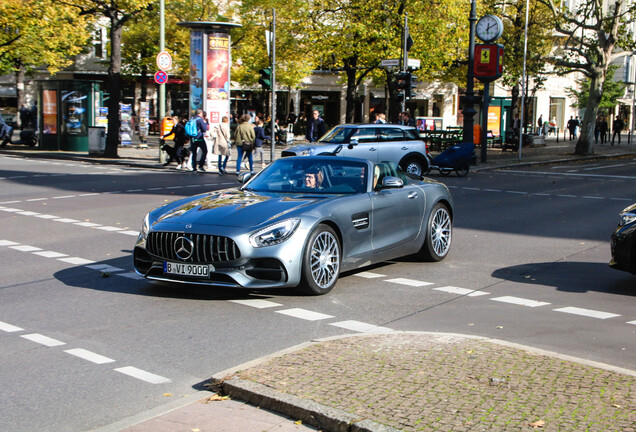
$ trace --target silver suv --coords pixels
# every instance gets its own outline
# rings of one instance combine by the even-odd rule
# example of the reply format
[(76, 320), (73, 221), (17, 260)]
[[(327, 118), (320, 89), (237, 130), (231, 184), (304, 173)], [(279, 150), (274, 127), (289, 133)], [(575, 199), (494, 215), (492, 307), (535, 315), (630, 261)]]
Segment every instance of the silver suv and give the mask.
[(330, 130), (315, 143), (296, 145), (282, 151), (282, 156), (333, 155), (366, 159), (375, 163), (384, 162), (392, 162), (400, 166), (405, 172), (418, 176), (423, 176), (430, 169), (430, 158), (426, 144), (419, 136), (417, 129), (413, 127), (387, 124), (346, 124), (336, 126)]

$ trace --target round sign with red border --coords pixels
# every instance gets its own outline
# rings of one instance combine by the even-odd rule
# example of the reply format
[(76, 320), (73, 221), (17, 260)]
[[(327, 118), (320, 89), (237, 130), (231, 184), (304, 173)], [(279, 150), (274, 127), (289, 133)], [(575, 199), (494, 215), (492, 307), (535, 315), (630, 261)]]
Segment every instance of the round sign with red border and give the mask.
[(168, 75), (166, 72), (162, 71), (157, 71), (154, 76), (154, 79), (157, 84), (164, 84), (166, 83), (168, 79)]
[(172, 59), (171, 55), (167, 52), (166, 51), (162, 51), (157, 55), (156, 60), (157, 65), (160, 70), (166, 71), (171, 69), (172, 65)]

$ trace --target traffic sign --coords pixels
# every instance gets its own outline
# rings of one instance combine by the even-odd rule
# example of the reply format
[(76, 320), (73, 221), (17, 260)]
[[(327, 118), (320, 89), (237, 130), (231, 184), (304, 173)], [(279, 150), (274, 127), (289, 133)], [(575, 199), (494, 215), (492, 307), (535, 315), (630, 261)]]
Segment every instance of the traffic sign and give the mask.
[(166, 51), (162, 51), (157, 55), (156, 60), (157, 65), (160, 70), (165, 71), (170, 70), (172, 66), (172, 59), (171, 55), (167, 52)]
[(166, 72), (162, 71), (157, 71), (154, 76), (154, 79), (157, 84), (164, 84), (166, 83), (168, 79), (168, 75)]
[(400, 60), (398, 59), (384, 59), (382, 60), (381, 61), (381, 67), (399, 67), (400, 63)]

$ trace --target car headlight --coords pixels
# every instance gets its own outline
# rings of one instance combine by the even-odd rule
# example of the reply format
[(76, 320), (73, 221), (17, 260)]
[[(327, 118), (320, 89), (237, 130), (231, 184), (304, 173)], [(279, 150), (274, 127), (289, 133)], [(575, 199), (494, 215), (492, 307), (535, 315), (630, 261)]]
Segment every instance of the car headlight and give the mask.
[(621, 214), (620, 217), (620, 226), (625, 226), (630, 224), (636, 221), (636, 213), (632, 212), (626, 212), (628, 213)]
[(299, 155), (302, 156), (307, 156), (312, 155), (315, 149), (313, 148), (308, 148), (306, 149), (301, 151)]
[(254, 234), (250, 236), (250, 243), (254, 248), (269, 246), (279, 244), (285, 241), (293, 234), (300, 222), (300, 219), (293, 218), (285, 220), (269, 226), (260, 230)]
[(142, 238), (146, 239), (150, 228), (149, 218), (149, 214), (147, 214), (144, 219), (142, 223), (141, 233), (142, 237)]

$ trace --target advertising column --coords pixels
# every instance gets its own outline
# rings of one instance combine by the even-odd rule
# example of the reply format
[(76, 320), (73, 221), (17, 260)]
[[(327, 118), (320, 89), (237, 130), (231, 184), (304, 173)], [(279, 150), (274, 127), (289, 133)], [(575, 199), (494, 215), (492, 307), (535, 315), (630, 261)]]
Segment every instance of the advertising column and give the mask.
[(230, 108), (230, 53), (229, 49), (230, 41), (230, 35), (227, 33), (209, 33), (208, 38), (207, 63), (207, 86), (206, 109), (210, 124), (220, 124), (222, 116), (229, 116)]

